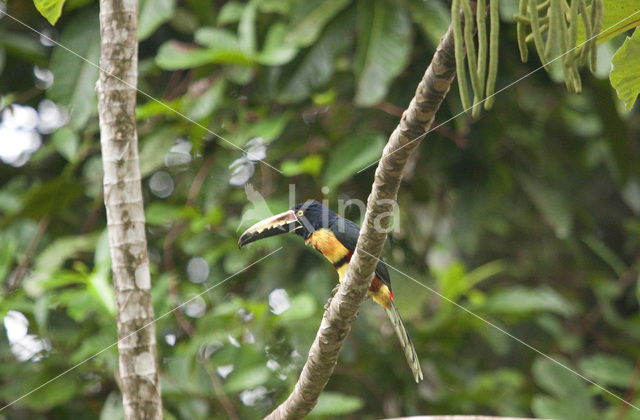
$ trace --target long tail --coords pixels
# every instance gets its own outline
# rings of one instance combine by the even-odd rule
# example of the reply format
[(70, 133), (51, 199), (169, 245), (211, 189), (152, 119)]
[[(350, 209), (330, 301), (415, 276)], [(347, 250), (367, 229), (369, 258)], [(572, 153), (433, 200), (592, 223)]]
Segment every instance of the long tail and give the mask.
[(393, 326), (395, 332), (398, 338), (406, 358), (415, 380), (418, 384), (423, 378), (423, 374), (421, 370), (420, 363), (416, 352), (411, 340), (408, 335), (405, 327), (396, 306), (392, 300), (390, 300), (389, 308), (385, 308), (387, 315)]

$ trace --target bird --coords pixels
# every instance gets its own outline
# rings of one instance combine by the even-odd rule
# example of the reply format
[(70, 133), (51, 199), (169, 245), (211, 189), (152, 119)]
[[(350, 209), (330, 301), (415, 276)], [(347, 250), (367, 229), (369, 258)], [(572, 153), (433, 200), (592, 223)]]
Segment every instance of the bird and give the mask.
[[(240, 237), (238, 243), (239, 248), (258, 240), (286, 233), (293, 233), (303, 238), (306, 245), (318, 250), (334, 267), (338, 274), (340, 284), (343, 279), (355, 250), (361, 227), (351, 221), (339, 215), (326, 206), (314, 200), (309, 200), (302, 203), (297, 204), (290, 210), (267, 218), (248, 228)], [(423, 379), (423, 375), (417, 353), (405, 327), (395, 303), (388, 270), (385, 261), (380, 259), (376, 267), (374, 276), (367, 293), (372, 300), (384, 308), (396, 334), (413, 375), (417, 384)]]

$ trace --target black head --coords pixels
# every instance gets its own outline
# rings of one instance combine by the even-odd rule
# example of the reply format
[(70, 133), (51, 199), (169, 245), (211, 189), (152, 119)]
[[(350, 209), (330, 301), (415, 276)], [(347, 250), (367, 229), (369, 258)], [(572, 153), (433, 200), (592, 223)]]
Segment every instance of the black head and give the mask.
[(338, 217), (337, 214), (327, 207), (314, 200), (309, 200), (305, 202), (297, 204), (292, 209), (296, 217), (302, 226), (302, 228), (296, 229), (294, 232), (306, 239), (312, 233), (316, 230), (323, 228), (328, 228), (331, 223)]
[(317, 201), (311, 200), (295, 205), (293, 209), (287, 211), (260, 221), (249, 228), (239, 237), (238, 246), (240, 247), (260, 239), (289, 232), (294, 232), (306, 239), (310, 234), (319, 229), (328, 227), (337, 217), (337, 214)]

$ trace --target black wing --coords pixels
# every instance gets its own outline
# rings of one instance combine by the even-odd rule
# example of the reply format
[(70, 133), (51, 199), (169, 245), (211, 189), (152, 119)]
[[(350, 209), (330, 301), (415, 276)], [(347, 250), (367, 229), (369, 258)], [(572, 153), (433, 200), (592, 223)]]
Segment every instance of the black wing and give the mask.
[[(356, 247), (360, 229), (358, 225), (343, 217), (337, 217), (331, 224), (329, 227), (336, 237), (349, 251), (354, 252)], [(385, 284), (391, 288), (389, 273), (385, 262), (383, 258), (380, 258), (381, 261), (379, 261), (374, 274)]]

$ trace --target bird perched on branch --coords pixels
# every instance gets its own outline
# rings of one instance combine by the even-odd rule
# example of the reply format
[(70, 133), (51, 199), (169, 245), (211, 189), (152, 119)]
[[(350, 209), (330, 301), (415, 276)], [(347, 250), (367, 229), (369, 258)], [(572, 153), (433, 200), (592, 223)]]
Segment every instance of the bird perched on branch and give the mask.
[[(355, 250), (360, 228), (354, 223), (338, 215), (327, 207), (316, 201), (307, 201), (296, 205), (292, 210), (268, 218), (248, 228), (241, 236), (238, 243), (239, 247), (260, 239), (289, 232), (294, 233), (302, 237), (307, 245), (314, 248), (320, 252), (331, 262), (338, 273), (340, 283), (347, 270), (348, 265)], [(385, 262), (380, 260), (367, 293), (373, 300), (384, 308), (393, 326), (416, 382), (422, 380), (423, 376), (417, 354), (395, 305), (388, 271)]]

